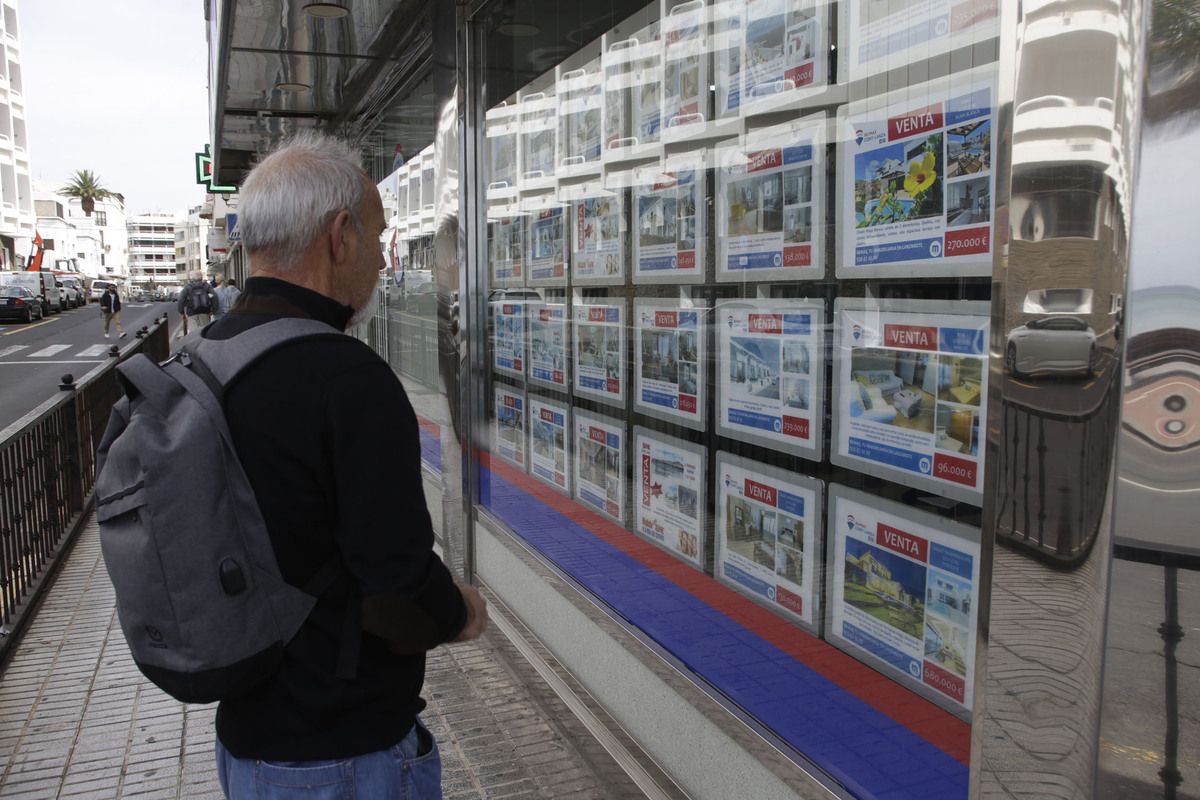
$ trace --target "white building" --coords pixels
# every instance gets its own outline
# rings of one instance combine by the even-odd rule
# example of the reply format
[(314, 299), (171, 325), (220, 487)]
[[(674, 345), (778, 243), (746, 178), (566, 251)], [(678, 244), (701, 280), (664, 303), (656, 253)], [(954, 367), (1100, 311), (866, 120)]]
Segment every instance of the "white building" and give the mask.
[(176, 263), (182, 278), (197, 272), (208, 275), (209, 271), (208, 239), (211, 220), (202, 216), (203, 206), (196, 206), (190, 210), (187, 216), (178, 221), (175, 231), (175, 243)]
[(66, 259), (75, 259), (74, 267), (89, 277), (127, 278), (128, 238), (123, 196), (119, 194), (104, 200), (97, 200), (92, 216), (84, 215), (80, 199), (63, 196), (57, 193), (58, 185), (38, 182), (34, 186), (35, 207), (37, 217), (36, 230), (42, 237), (47, 250), (43, 261), (47, 265)]
[(127, 223), (129, 252), (128, 261), (128, 284), (135, 286), (146, 286), (151, 280), (156, 284), (178, 284), (177, 275), (182, 266), (177, 266), (175, 233), (179, 215), (167, 212), (151, 212), (130, 217)]
[(3, 34), (0, 38), (0, 269), (18, 269), (29, 255), (34, 234), (35, 216), (24, 102), (20, 38), (16, 0), (0, 0), (0, 24)]

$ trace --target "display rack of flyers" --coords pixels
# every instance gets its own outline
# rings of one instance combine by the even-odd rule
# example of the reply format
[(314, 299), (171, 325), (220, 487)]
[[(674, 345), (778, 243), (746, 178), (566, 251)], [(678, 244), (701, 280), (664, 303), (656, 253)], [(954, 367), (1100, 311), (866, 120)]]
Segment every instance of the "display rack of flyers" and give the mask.
[(525, 220), (527, 227), (525, 235), (527, 276), (527, 284), (531, 286), (562, 286), (566, 285), (569, 239), (570, 233), (567, 216), (568, 206), (553, 194), (545, 194), (521, 200), (521, 209), (527, 213)]
[(703, 0), (692, 0), (680, 4), (671, 9), (662, 22), (664, 49), (663, 129), (662, 140), (667, 143), (690, 140), (708, 139), (731, 135), (737, 131), (728, 124), (718, 124), (712, 115), (709, 87), (709, 38), (707, 32), (709, 13)]
[(819, 579), (823, 562), (821, 553), (822, 483), (815, 479), (718, 451), (714, 481), (716, 516), (714, 529), (716, 539), (714, 575), (722, 582), (795, 621), (814, 634), (819, 633), (821, 619)]
[(602, 139), (603, 73), (599, 57), (580, 69), (562, 72), (559, 76), (557, 85), (559, 130), (558, 140), (559, 152), (559, 176), (570, 177), (601, 172)]
[(574, 431), (574, 498), (587, 507), (624, 525), (625, 507), (625, 488), (626, 430), (622, 422), (576, 408), (572, 416)]
[(524, 394), (504, 384), (496, 382), (494, 388), (493, 453), (517, 467), (524, 469), (526, 461), (525, 447), (526, 437), (526, 403)]
[(969, 722), (973, 700), (979, 595), (980, 530), (911, 507), (831, 483), (828, 500), (826, 639)]
[(560, 303), (531, 303), (526, 308), (528, 319), (529, 357), (528, 369), (530, 381), (537, 384), (564, 391), (568, 390), (567, 369), (567, 305)]
[(824, 187), (824, 115), (813, 116), (749, 133), (739, 145), (719, 148), (715, 222), (717, 229), (717, 281), (749, 281), (823, 278), (825, 274), (823, 238), (825, 198)]
[(517, 211), (514, 205), (503, 215), (490, 220), (488, 224), (489, 248), (489, 260), (491, 267), (491, 286), (496, 287), (521, 286), (525, 285), (525, 234), (526, 218)]
[(627, 377), (625, 362), (626, 344), (625, 305), (623, 300), (613, 298), (610, 302), (576, 303), (572, 305), (574, 366), (574, 389), (576, 393), (613, 405), (624, 406)]
[(607, 41), (602, 60), (604, 71), (604, 162), (641, 158), (654, 154), (660, 146), (662, 119), (663, 46), (656, 22), (638, 32), (635, 36), (619, 41)]
[(608, 190), (596, 181), (580, 186), (579, 197), (572, 200), (572, 249), (571, 270), (573, 283), (579, 285), (623, 284), (625, 277), (625, 263), (623, 239), (626, 229), (624, 214), (624, 189)]
[(514, 103), (505, 103), (487, 111), (485, 115), (485, 131), (489, 166), (487, 196), (489, 201), (509, 199), (517, 195), (520, 175), (518, 137), (520, 124), (519, 107)]
[(985, 446), (983, 438), (988, 390), (988, 339), (990, 304), (986, 302), (899, 300), (836, 299), (835, 325), (832, 459), (834, 463), (967, 503), (981, 505)]
[(992, 270), (994, 204), (992, 134), (996, 71), (994, 65), (953, 74), (922, 84), (849, 104), (839, 111), (837, 129), (839, 161), (837, 174), (839, 235), (837, 267), (838, 278), (991, 276)]
[(707, 453), (704, 447), (640, 427), (634, 427), (635, 480), (637, 488), (634, 500), (634, 531), (702, 570), (704, 564), (705, 543), (706, 473)]
[(918, 3), (894, 3), (889, 0), (857, 0), (840, 3), (839, 29), (844, 32), (845, 46), (839, 48), (839, 74), (851, 76), (854, 80), (905, 67), (915, 62), (944, 54), (957, 49), (986, 41), (999, 35), (999, 0), (928, 0)]
[(561, 492), (569, 493), (567, 440), (570, 432), (569, 407), (531, 394), (528, 399), (529, 419), (529, 473)]
[[(693, 161), (680, 161), (674, 169), (653, 172), (652, 182), (634, 186), (633, 199), (636, 230), (633, 237), (633, 283), (698, 283), (704, 280), (704, 262), (701, 255), (704, 239), (704, 161), (698, 158)], [(645, 175), (651, 171), (642, 170), (638, 174)]]
[[(721, 47), (717, 49), (716, 70), (717, 98), (722, 101), (721, 116), (759, 114), (798, 108), (804, 103), (813, 104), (815, 95), (824, 91), (828, 83), (828, 4), (819, 0), (744, 0), (729, 8), (723, 3), (714, 8), (714, 21), (721, 34)], [(733, 21), (740, 5), (741, 17)]]
[(491, 314), (491, 333), (493, 352), (493, 369), (500, 373), (523, 379), (526, 367), (525, 352), (525, 331), (526, 303), (519, 301), (494, 301), (489, 303)]
[(748, 441), (812, 460), (822, 460), (824, 448), (824, 339), (825, 307), (822, 301), (766, 299), (726, 301), (717, 305), (713, 319), (717, 329), (717, 431), (736, 441)]
[(705, 406), (706, 366), (704, 319), (706, 308), (685, 306), (660, 299), (635, 299), (634, 313), (635, 407), (645, 414), (678, 423), (697, 430), (705, 431)]
[(542, 92), (535, 92), (521, 97), (519, 104), (519, 129), (521, 169), (519, 188), (523, 191), (551, 188), (555, 185), (555, 177), (557, 113), (557, 101), (555, 95)]

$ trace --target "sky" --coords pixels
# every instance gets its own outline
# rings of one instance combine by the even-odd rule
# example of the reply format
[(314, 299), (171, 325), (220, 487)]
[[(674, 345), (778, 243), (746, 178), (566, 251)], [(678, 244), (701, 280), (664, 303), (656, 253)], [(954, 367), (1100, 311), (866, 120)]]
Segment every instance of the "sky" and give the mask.
[(208, 141), (207, 47), (202, 0), (21, 0), (17, 3), (30, 163), (34, 181), (60, 186), (68, 182), (76, 170), (89, 169), (98, 174), (104, 187), (124, 195), (127, 212), (184, 211), (203, 202), (204, 192), (195, 182), (194, 156)]

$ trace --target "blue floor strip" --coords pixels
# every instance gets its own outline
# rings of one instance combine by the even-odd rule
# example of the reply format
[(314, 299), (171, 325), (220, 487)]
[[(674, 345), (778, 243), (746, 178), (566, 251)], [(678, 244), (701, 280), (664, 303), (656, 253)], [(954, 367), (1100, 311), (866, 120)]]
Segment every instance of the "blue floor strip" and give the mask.
[(967, 797), (969, 769), (957, 760), (643, 564), (600, 539), (563, 514), (484, 467), (481, 472), (481, 504), (542, 553), (720, 691), (827, 772), (856, 796), (881, 800), (923, 800)]

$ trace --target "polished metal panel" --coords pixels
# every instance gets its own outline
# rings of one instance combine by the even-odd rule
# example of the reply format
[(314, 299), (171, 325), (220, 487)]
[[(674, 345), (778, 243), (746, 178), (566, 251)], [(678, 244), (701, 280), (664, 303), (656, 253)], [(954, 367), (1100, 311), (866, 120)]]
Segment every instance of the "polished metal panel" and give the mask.
[(336, 0), (350, 11), (347, 16), (335, 19), (313, 17), (303, 10), (309, 0), (238, 0), (236, 7), (237, 20), (233, 30), (232, 47), (240, 49), (284, 50), (331, 54), (370, 55), (378, 45), (377, 39), (390, 15), (400, 4), (401, 0)]
[[(225, 95), (226, 114), (230, 109), (299, 112), (327, 115), (337, 112), (343, 101), (342, 93), (346, 82), (353, 75), (361, 60), (337, 57), (241, 51), (234, 50), (229, 57), (228, 88)], [(300, 83), (312, 88), (296, 91), (277, 88), (280, 83)]]
[(1097, 756), (1104, 627), (1110, 561), (1116, 430), (1121, 400), (1121, 358), (1133, 180), (1140, 121), (1141, 50), (1145, 11), (1140, 0), (1015, 0), (1002, 4), (998, 170), (1011, 175), (1010, 185), (998, 180), (997, 219), (1008, 221), (1008, 230), (999, 229), (994, 274), (987, 486), (984, 511), (985, 544), (994, 536), (989, 623), (980, 653), (972, 764), (972, 792), (977, 796), (1092, 798)]
[(1193, 712), (1200, 702), (1200, 636), (1195, 635), (1200, 614), (1200, 530), (1195, 522), (1200, 505), (1200, 280), (1194, 266), (1200, 235), (1195, 219), (1194, 189), (1186, 176), (1195, 167), (1200, 133), (1200, 20), (1194, 3), (1154, 0), (1148, 51), (1141, 161), (1136, 187), (1129, 297), (1126, 306), (1125, 389), (1119, 447), (1114, 536), (1116, 546), (1107, 637), (1098, 798), (1194, 796), (1200, 777), (1200, 723)]

